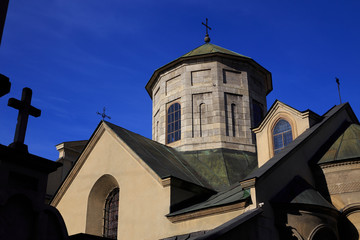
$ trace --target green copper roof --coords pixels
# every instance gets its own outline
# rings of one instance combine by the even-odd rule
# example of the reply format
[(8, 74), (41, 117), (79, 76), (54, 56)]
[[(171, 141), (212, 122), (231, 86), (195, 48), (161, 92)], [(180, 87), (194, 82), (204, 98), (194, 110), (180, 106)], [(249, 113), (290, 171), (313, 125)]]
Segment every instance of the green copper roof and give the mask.
[(318, 163), (328, 163), (341, 160), (345, 160), (360, 157), (360, 125), (356, 124), (351, 124), (345, 131), (334, 143), (329, 149), (323, 156)]
[(191, 167), (217, 191), (222, 190), (235, 183), (240, 181), (256, 168), (258, 167), (256, 153), (221, 148), (219, 149), (214, 149), (194, 151), (189, 151), (181, 152), (183, 157)]
[(220, 53), (242, 57), (249, 58), (249, 57), (242, 55), (224, 48), (218, 46), (210, 43), (206, 43), (182, 56), (179, 58), (187, 57), (196, 56), (214, 53)]

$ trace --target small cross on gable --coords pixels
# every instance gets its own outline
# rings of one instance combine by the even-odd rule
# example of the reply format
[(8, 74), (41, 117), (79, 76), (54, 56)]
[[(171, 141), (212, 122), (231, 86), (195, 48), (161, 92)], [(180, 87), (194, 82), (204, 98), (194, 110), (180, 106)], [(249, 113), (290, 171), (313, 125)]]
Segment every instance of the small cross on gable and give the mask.
[(111, 119), (111, 117), (105, 114), (106, 108), (105, 110), (105, 106), (103, 109), (103, 113), (97, 112), (97, 114), (101, 116), (103, 121), (104, 121), (105, 118)]
[(31, 105), (32, 90), (29, 88), (24, 88), (22, 92), (22, 94), (21, 101), (14, 98), (10, 98), (8, 102), (8, 106), (12, 107), (18, 110), (19, 110), (17, 121), (16, 129), (15, 133), (14, 142), (11, 144), (9, 146), (18, 150), (28, 152), (27, 145), (24, 144), (25, 136), (28, 120), (29, 115), (36, 117), (39, 117), (41, 114), (41, 110), (38, 109), (32, 106)]

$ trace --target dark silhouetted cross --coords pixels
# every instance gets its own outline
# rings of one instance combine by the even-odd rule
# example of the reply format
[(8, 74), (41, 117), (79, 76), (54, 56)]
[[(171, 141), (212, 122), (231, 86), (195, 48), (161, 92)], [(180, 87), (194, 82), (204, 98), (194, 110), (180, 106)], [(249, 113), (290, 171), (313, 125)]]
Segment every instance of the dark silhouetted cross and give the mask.
[(201, 23), (206, 27), (206, 35), (208, 35), (208, 29), (211, 30), (211, 27), (208, 26), (208, 18), (206, 18), (206, 23), (202, 23), (204, 22)]
[(339, 96), (340, 102), (341, 105), (342, 103), (340, 91), (340, 82), (338, 78), (336, 76), (335, 80), (336, 78), (336, 84), (337, 82)]
[(98, 112), (96, 113), (102, 117), (102, 121), (103, 120), (106, 118), (112, 119), (111, 118), (111, 117), (105, 114), (106, 108), (105, 110), (105, 106), (103, 109), (103, 113)]
[(204, 22), (201, 23), (206, 27), (206, 35), (204, 39), (205, 43), (209, 43), (210, 42), (210, 38), (208, 33), (208, 29), (211, 30), (211, 29), (208, 25), (208, 20), (206, 17), (206, 23), (202, 23)]
[(22, 92), (22, 94), (21, 101), (14, 98), (10, 98), (8, 102), (8, 106), (12, 107), (19, 110), (17, 121), (16, 129), (15, 133), (14, 142), (11, 144), (9, 146), (22, 151), (28, 151), (27, 147), (24, 143), (26, 131), (28, 120), (29, 115), (36, 117), (39, 117), (41, 114), (41, 110), (38, 109), (32, 106), (31, 107), (32, 90), (29, 88), (24, 88)]

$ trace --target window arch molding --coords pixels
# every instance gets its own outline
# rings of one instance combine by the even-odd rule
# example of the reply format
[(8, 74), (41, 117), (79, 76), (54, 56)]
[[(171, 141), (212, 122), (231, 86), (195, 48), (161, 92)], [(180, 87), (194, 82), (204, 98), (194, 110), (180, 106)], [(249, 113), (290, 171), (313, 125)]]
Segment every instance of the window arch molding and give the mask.
[[(352, 215), (355, 215), (360, 216), (360, 202), (356, 202), (346, 206), (342, 209), (340, 210), (339, 227), (339, 233), (340, 235), (345, 237), (345, 239), (349, 239), (351, 240), (360, 238), (359, 237), (359, 233), (351, 218)], [(358, 217), (355, 218), (358, 219)]]
[(106, 200), (109, 195), (114, 189), (119, 188), (119, 185), (116, 179), (112, 175), (106, 174), (98, 179), (94, 184), (92, 188), (89, 193), (87, 207), (86, 224), (85, 233), (92, 234), (98, 236), (103, 236), (104, 224), (104, 209)]
[[(181, 105), (180, 101), (175, 101), (168, 103), (166, 110), (166, 144), (168, 144), (176, 142), (180, 140), (181, 140)], [(177, 114), (178, 111), (178, 116)]]
[(332, 230), (331, 226), (329, 226), (325, 224), (320, 224), (313, 229), (308, 238), (308, 240), (316, 240), (325, 239), (322, 237), (326, 236), (328, 240), (336, 240), (338, 239), (336, 233)]
[(280, 120), (284, 120), (288, 122), (290, 124), (292, 132), (292, 137), (293, 141), (298, 135), (297, 134), (297, 130), (295, 122), (293, 118), (290, 114), (283, 112), (282, 112), (278, 114), (272, 119), (274, 119), (271, 123), (269, 128), (268, 129), (268, 135), (269, 149), (270, 155), (272, 158), (275, 154), (274, 151), (274, 147), (273, 132), (275, 127)]
[(341, 211), (342, 216), (347, 216), (352, 213), (355, 212), (359, 211), (360, 213), (360, 202), (355, 202), (357, 203), (353, 203), (348, 205), (344, 207)]

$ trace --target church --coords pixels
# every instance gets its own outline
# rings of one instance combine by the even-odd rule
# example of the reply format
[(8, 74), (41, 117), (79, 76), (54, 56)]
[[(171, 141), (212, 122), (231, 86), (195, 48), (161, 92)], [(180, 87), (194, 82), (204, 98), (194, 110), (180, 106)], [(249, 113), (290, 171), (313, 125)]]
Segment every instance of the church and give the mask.
[(62, 214), (70, 239), (140, 239), (144, 240), (215, 239), (278, 239), (321, 240), (359, 239), (360, 215), (360, 124), (349, 103), (337, 105), (320, 115), (310, 110), (298, 110), (280, 101), (274, 101), (268, 111), (266, 97), (273, 89), (271, 73), (253, 59), (211, 43), (207, 34), (204, 44), (154, 71), (145, 87), (152, 101), (152, 140), (106, 121), (101, 121), (87, 141), (64, 142), (56, 146), (60, 156), (58, 161), (64, 165), (49, 176), (47, 193), (49, 203)]

